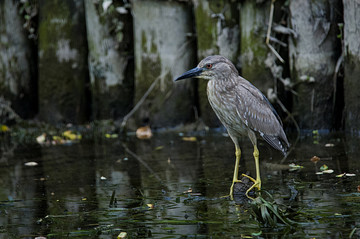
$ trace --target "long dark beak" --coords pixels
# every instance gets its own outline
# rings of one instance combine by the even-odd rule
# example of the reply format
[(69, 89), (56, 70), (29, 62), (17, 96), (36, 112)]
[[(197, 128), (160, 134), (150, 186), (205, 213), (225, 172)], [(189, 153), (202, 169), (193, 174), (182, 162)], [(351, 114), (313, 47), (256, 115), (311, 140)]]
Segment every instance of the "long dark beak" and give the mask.
[(186, 72), (179, 77), (174, 80), (175, 81), (181, 80), (183, 79), (192, 78), (198, 76), (202, 73), (203, 69), (201, 68), (195, 67), (197, 68), (194, 68)]

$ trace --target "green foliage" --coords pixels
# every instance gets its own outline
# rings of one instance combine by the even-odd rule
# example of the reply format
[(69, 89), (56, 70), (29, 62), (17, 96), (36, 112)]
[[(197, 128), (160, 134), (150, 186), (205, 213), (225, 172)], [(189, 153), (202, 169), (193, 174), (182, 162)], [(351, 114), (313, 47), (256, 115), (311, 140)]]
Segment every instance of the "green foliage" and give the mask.
[(38, 26), (37, 20), (39, 9), (39, 4), (38, 0), (22, 0), (18, 2), (18, 4), (19, 14), (23, 16), (25, 22), (23, 26), (26, 30), (27, 30), (29, 39), (37, 40), (38, 36), (37, 29), (37, 24)]
[(118, 43), (122, 43), (124, 39), (124, 28), (125, 26), (123, 16), (127, 15), (129, 13), (130, 9), (130, 4), (124, 4), (119, 1), (105, 0), (101, 0), (97, 2), (96, 6), (98, 13), (101, 22), (104, 23), (108, 24), (109, 28), (110, 34), (114, 36), (114, 39), (116, 39)]
[(290, 213), (284, 205), (277, 204), (270, 194), (265, 192), (266, 196), (270, 199), (267, 200), (261, 196), (259, 196), (251, 202), (252, 210), (252, 215), (255, 220), (263, 226), (272, 228), (280, 226), (294, 226), (299, 223), (291, 219), (295, 214)]

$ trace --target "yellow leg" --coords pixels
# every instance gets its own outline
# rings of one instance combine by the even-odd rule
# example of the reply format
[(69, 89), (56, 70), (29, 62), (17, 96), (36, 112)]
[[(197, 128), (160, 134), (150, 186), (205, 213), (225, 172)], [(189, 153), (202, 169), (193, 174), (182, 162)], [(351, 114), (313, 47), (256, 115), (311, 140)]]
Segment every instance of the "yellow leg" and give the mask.
[(233, 178), (232, 184), (230, 188), (230, 197), (232, 201), (233, 199), (233, 188), (235, 183), (237, 182), (241, 182), (242, 181), (238, 179), (239, 165), (240, 160), (241, 156), (241, 151), (240, 147), (237, 147), (236, 145), (236, 153), (235, 151), (236, 159)]
[(246, 192), (246, 196), (250, 198), (252, 198), (248, 196), (248, 194), (252, 189), (256, 187), (259, 191), (261, 188), (261, 180), (260, 176), (259, 159), (259, 152), (256, 145), (254, 145), (254, 151), (253, 153), (255, 161), (256, 171), (256, 180), (248, 176), (243, 174), (243, 176), (246, 176), (254, 182), (254, 183)]

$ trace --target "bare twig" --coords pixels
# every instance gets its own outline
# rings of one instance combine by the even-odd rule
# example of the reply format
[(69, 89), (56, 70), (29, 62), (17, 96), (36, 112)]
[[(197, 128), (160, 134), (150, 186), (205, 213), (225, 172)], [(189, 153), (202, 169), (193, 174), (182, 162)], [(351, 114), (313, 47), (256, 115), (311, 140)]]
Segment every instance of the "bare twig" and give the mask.
[(290, 153), (294, 150), (295, 146), (297, 143), (300, 137), (300, 128), (297, 123), (294, 117), (293, 116), (287, 109), (283, 104), (277, 97), (276, 100), (277, 104), (279, 104), (282, 109), (288, 116), (293, 122), (297, 130), (297, 137), (294, 144), (293, 143), (287, 153), (281, 161), (282, 164), (287, 158)]
[[(170, 71), (172, 69), (166, 69), (162, 74), (155, 79), (147, 90), (141, 98), (130, 112), (126, 115), (124, 117), (122, 120), (121, 126), (120, 128), (121, 132), (124, 128), (128, 120), (140, 107), (144, 102), (149, 95), (153, 90), (160, 80), (164, 78)], [(182, 50), (193, 40), (189, 40), (185, 42), (184, 43), (177, 51), (175, 55), (177, 55), (173, 58), (178, 60), (178, 59), (183, 56), (186, 51)]]
[(342, 53), (338, 59), (336, 65), (333, 77), (334, 92), (333, 93), (333, 111), (334, 113), (335, 105), (337, 89), (337, 78), (340, 68), (341, 65), (343, 61), (344, 57), (343, 51)]
[(271, 2), (270, 13), (268, 27), (267, 31), (266, 44), (276, 57), (283, 63), (285, 62), (278, 52), (276, 51), (270, 43), (270, 36), (273, 19), (274, 5), (275, 0), (272, 0)]

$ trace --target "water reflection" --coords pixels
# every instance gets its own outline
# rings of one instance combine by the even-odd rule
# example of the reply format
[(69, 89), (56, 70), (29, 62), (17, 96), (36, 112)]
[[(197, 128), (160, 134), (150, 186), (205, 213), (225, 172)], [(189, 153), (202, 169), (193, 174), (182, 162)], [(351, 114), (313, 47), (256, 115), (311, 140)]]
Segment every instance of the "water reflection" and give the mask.
[[(212, 236), (216, 238), (246, 235), (257, 235), (261, 232), (262, 236), (270, 238), (286, 235), (296, 237), (348, 237), (353, 228), (360, 226), (358, 222), (360, 217), (358, 209), (359, 197), (357, 190), (359, 182), (359, 169), (357, 162), (359, 139), (353, 138), (346, 138), (341, 135), (303, 136), (287, 160), (282, 164), (282, 156), (264, 144), (259, 145), (263, 186), (280, 203), (299, 209), (308, 216), (306, 226), (301, 226), (294, 231), (284, 228), (275, 230), (261, 227), (250, 215), (249, 208), (236, 206), (234, 202), (220, 197), (228, 193), (231, 182), (234, 164), (234, 149), (231, 140), (221, 134), (199, 135), (195, 141), (185, 141), (177, 134), (161, 133), (148, 140), (139, 140), (131, 136), (124, 141), (117, 139), (58, 146), (42, 147), (35, 145), (17, 145), (8, 140), (1, 141), (0, 176), (1, 187), (0, 192), (0, 238), (34, 237), (41, 235), (51, 238), (58, 238), (72, 236), (82, 238), (114, 238), (122, 231), (127, 232), (130, 238), (152, 238), (207, 237)], [(242, 149), (241, 172), (256, 174), (251, 143), (245, 138), (241, 143)], [(320, 168), (324, 164), (335, 173), (318, 175)], [(290, 171), (289, 162), (305, 167), (299, 170)], [(342, 173), (353, 173), (355, 177), (335, 177)], [(319, 162), (315, 163), (309, 160), (315, 155), (321, 158)], [(25, 162), (37, 162), (38, 166), (25, 166)], [(114, 192), (114, 199), (110, 206), (111, 196)], [(356, 229), (354, 238), (360, 235)]]

